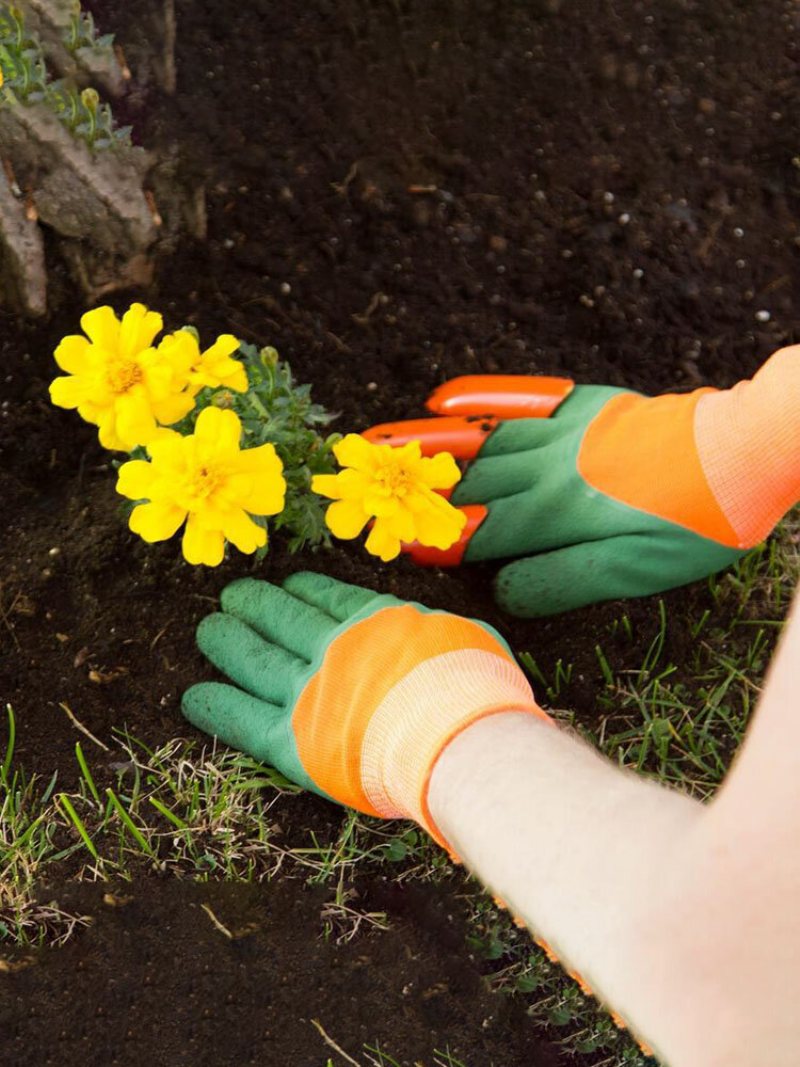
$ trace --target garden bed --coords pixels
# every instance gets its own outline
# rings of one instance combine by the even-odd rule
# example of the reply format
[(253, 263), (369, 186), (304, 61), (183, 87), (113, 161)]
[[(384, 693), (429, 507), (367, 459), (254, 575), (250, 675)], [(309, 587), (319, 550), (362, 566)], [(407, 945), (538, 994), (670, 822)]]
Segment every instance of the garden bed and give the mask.
[[(151, 291), (127, 294), (162, 312), (170, 328), (193, 323), (204, 338), (224, 332), (277, 349), (346, 431), (422, 413), (425, 394), (450, 375), (487, 372), (560, 374), (652, 392), (731, 384), (797, 335), (799, 190), (795, 5), (779, 0), (759, 4), (572, 0), (526, 3), (252, 0), (236, 7), (178, 1), (177, 95), (135, 82), (120, 111), (147, 147), (178, 145), (182, 175), (207, 185), (208, 236), (164, 250)], [(74, 931), (66, 948), (43, 954), (0, 944), (0, 960), (20, 969), (0, 977), (1, 1063), (18, 1063), (271, 1063), (315, 1067), (346, 1062), (313, 1024), (361, 1063), (375, 1042), (402, 1065), (464, 1062), (469, 1067), (556, 1064), (558, 1056), (524, 1016), (525, 1002), (486, 993), (478, 974), (497, 968), (470, 943), (475, 891), (400, 828), (353, 821), (317, 798), (268, 790), (260, 801), (271, 848), (223, 886), (224, 864), (201, 863), (204, 847), (171, 860), (169, 824), (151, 819), (158, 861), (109, 850), (99, 863), (80, 849), (44, 869), (38, 900), (96, 921)], [(47, 402), (54, 346), (76, 328), (80, 310), (59, 271), (54, 247), (56, 310), (37, 326), (3, 316), (0, 430), (0, 485), (6, 520), (0, 531), (0, 697), (16, 715), (15, 766), (68, 794), (86, 784), (74, 752), (79, 741), (97, 788), (130, 789), (131, 745), (154, 775), (152, 753), (178, 737), (203, 745), (179, 714), (179, 694), (211, 671), (194, 648), (193, 630), (230, 578), (253, 573), (275, 581), (303, 567), (490, 621), (550, 679), (559, 659), (573, 666), (554, 697), (590, 730), (599, 728), (608, 658), (619, 672), (639, 665), (663, 627), (656, 599), (595, 607), (559, 619), (524, 622), (502, 617), (491, 602), (491, 568), (421, 572), (405, 561), (383, 566), (352, 544), (291, 556), (278, 538), (260, 565), (236, 553), (214, 571), (185, 564), (177, 541), (148, 547), (126, 530), (108, 461), (92, 428)], [(716, 583), (703, 583), (664, 596), (663, 660), (685, 667), (696, 643), (692, 627), (708, 611), (711, 629), (724, 635), (743, 603)], [(118, 1), (86, 6), (136, 54), (142, 7)], [(760, 619), (770, 608), (757, 591), (745, 610)], [(91, 883), (93, 870), (134, 880)], [(596, 1051), (584, 1063), (621, 1062)]]

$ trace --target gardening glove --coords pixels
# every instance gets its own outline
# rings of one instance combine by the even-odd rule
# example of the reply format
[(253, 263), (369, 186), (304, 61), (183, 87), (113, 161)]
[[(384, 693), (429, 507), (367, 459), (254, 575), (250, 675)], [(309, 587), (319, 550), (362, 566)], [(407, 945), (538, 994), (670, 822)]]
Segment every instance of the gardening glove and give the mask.
[(570, 380), (513, 376), (469, 376), (448, 381), (431, 395), (426, 406), (440, 417), (376, 426), (363, 435), (373, 442), (397, 445), (419, 438), (425, 455), (445, 449), (469, 464), (451, 499), (467, 513), (468, 521), (460, 541), (446, 552), (414, 545), (407, 550), (418, 564), (446, 566), (489, 559), (511, 559), (495, 576), (495, 596), (501, 608), (523, 617), (544, 616), (603, 600), (652, 594), (688, 583), (724, 568), (763, 539), (800, 496), (800, 345), (777, 351), (752, 378), (724, 391), (704, 388), (688, 394), (650, 397), (611, 387), (574, 385)]
[(197, 646), (230, 681), (195, 684), (183, 695), (182, 712), (196, 727), (274, 767), (292, 781), (327, 798), (375, 816), (414, 819), (445, 845), (427, 809), (427, 790), (432, 769), (443, 749), (463, 728), (483, 717), (509, 710), (526, 711), (551, 721), (535, 703), (530, 687), (502, 638), (488, 625), (337, 581), (322, 575), (304, 572), (289, 577), (280, 587), (248, 577), (228, 585), (221, 594), (222, 611), (202, 619), (197, 631)]

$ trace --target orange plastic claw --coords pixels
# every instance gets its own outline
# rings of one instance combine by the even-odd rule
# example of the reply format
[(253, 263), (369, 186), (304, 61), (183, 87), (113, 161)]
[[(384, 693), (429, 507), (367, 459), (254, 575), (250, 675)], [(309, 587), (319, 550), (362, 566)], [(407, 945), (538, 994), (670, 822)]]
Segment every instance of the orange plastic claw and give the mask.
[(443, 451), (449, 452), (458, 460), (470, 460), (475, 458), (489, 434), (495, 429), (498, 420), (494, 418), (468, 417), (453, 417), (427, 418), (377, 425), (364, 432), (362, 436), (372, 443), (399, 446), (415, 440), (420, 440), (423, 456), (431, 456)]
[(446, 416), (470, 416), (489, 414), (502, 419), (525, 417), (549, 417), (574, 389), (574, 382), (569, 378), (514, 375), (468, 375), (452, 379), (437, 388), (427, 400), (426, 405), (431, 412)]
[(483, 505), (468, 505), (459, 509), (467, 515), (467, 522), (459, 540), (448, 549), (444, 550), (420, 545), (418, 542), (402, 546), (402, 551), (410, 557), (417, 565), (424, 566), (452, 567), (460, 564), (470, 540), (487, 515), (489, 510)]

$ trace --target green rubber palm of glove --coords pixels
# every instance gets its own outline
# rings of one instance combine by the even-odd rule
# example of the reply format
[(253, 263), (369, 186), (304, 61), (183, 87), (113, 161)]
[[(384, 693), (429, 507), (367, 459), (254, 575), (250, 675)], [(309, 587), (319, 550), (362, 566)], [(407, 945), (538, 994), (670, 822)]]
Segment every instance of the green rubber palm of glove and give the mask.
[[(703, 534), (682, 521), (658, 513), (660, 499), (668, 502), (673, 515), (691, 520), (714, 508), (706, 486), (696, 484), (695, 470), (679, 470), (696, 456), (687, 401), (691, 396), (647, 398), (611, 387), (577, 386), (551, 418), (512, 420), (501, 423), (488, 438), (453, 494), (454, 505), (483, 504), (489, 512), (468, 544), (464, 558), (469, 561), (513, 558), (495, 577), (495, 596), (501, 608), (521, 617), (545, 616), (603, 600), (652, 594), (697, 580), (726, 567), (744, 554), (742, 548)], [(632, 506), (589, 483), (579, 468), (579, 455), (586, 446), (587, 428), (617, 397), (632, 400), (633, 410), (619, 412), (620, 440), (627, 442), (625, 452), (613, 460), (643, 485), (642, 493), (651, 503), (648, 509)], [(680, 472), (680, 491), (687, 499), (677, 500), (674, 473)], [(623, 434), (626, 418), (632, 432)], [(643, 405), (654, 405), (649, 416)]]

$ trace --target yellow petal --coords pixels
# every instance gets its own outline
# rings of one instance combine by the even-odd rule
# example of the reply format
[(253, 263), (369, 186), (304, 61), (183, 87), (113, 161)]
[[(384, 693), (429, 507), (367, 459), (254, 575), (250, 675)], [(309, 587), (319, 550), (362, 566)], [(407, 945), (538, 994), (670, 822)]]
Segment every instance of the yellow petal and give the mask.
[(448, 489), (454, 486), (461, 478), (461, 472), (453, 456), (447, 452), (441, 452), (432, 457), (421, 459), (420, 475), (425, 484), (432, 488)]
[(404, 543), (410, 543), (417, 539), (416, 525), (414, 516), (405, 508), (401, 506), (397, 510), (395, 514), (382, 520), (382, 524), (389, 533), (397, 538)]
[(91, 362), (89, 358), (90, 342), (84, 337), (80, 335), (71, 335), (62, 339), (55, 351), (54, 356), (56, 362), (61, 369), (71, 374), (82, 374), (91, 369)]
[(421, 442), (418, 440), (413, 440), (402, 446), (397, 446), (392, 449), (392, 454), (397, 464), (413, 468), (421, 457)]
[(202, 354), (202, 364), (210, 368), (216, 368), (229, 362), (236, 362), (229, 358), (238, 350), (240, 346), (239, 340), (231, 335), (220, 335), (212, 346)]
[(326, 513), (326, 522), (333, 535), (343, 539), (351, 539), (359, 535), (368, 521), (369, 517), (359, 502), (351, 501), (337, 501), (329, 506)]
[(235, 470), (263, 476), (272, 477), (283, 473), (283, 464), (277, 453), (273, 444), (269, 443), (263, 445), (243, 450), (238, 453), (235, 463)]
[(153, 340), (163, 327), (163, 320), (160, 314), (150, 311), (143, 305), (135, 302), (123, 316), (119, 336), (119, 347), (122, 354), (130, 359), (151, 346)]
[(233, 452), (238, 453), (241, 434), (241, 424), (237, 415), (232, 411), (211, 406), (204, 409), (200, 414), (195, 425), (195, 439), (210, 447), (212, 454), (219, 455)]
[(199, 364), (195, 368), (195, 384), (199, 386), (209, 386), (215, 388), (222, 386), (241, 392), (246, 391), (249, 383), (242, 363), (230, 357), (239, 349), (240, 341), (231, 335), (223, 335), (203, 354)]
[(437, 505), (416, 513), (415, 519), (417, 538), (421, 544), (444, 549), (451, 547), (459, 538), (466, 523), (466, 517), (464, 513), (451, 505), (446, 501), (442, 500), (442, 506)]
[(338, 473), (338, 499), (354, 500), (358, 499), (362, 500), (372, 489), (374, 485), (374, 477), (367, 473), (350, 468), (348, 468)]
[(198, 343), (194, 335), (185, 330), (180, 330), (175, 333), (167, 335), (160, 343), (156, 350), (157, 356), (170, 368), (176, 388), (180, 388), (187, 382), (191, 371), (200, 358), (200, 352)]
[(114, 408), (106, 409), (99, 417), (98, 422), (98, 437), (101, 445), (108, 450), (130, 451), (130, 447), (122, 440), (117, 432), (116, 425), (116, 416)]
[(155, 418), (163, 425), (171, 425), (179, 421), (192, 411), (195, 405), (193, 397), (187, 393), (178, 393), (161, 400), (153, 402), (152, 408)]
[(159, 429), (147, 444), (147, 451), (156, 467), (169, 469), (174, 468), (184, 469), (186, 463), (187, 439), (175, 431), (164, 429)]
[(143, 375), (143, 381), (148, 394), (154, 399), (162, 400), (179, 391), (184, 383), (176, 384), (173, 368), (156, 350), (151, 349), (140, 353), (136, 361), (140, 367)]
[(235, 508), (225, 520), (222, 530), (223, 535), (241, 551), (245, 553), (251, 553), (266, 544), (267, 534), (266, 530), (255, 523), (241, 510)]
[(400, 551), (400, 540), (385, 527), (384, 520), (377, 519), (366, 541), (365, 546), (368, 552), (379, 557), (385, 563), (397, 557)]
[(236, 365), (222, 380), (220, 384), (226, 388), (239, 392), (246, 392), (249, 387), (249, 382), (246, 371), (243, 365), (237, 361), (230, 361)]
[(119, 469), (116, 491), (127, 498), (134, 500), (150, 499), (150, 491), (154, 477), (154, 469), (150, 463), (140, 460), (134, 460), (122, 464)]
[(169, 539), (178, 529), (186, 516), (186, 512), (175, 505), (167, 502), (152, 502), (139, 505), (133, 509), (129, 521), (129, 526), (131, 530), (139, 535), (146, 541), (151, 543)]
[(320, 495), (335, 500), (341, 499), (339, 475), (328, 474), (312, 475), (311, 487), (312, 491)]
[(283, 475), (283, 466), (272, 444), (268, 444), (240, 452), (235, 467), (236, 473), (229, 483), (237, 504), (246, 511), (258, 515), (274, 515), (282, 511), (285, 503), (286, 481)]
[(204, 564), (208, 566), (217, 566), (223, 561), (225, 540), (223, 534), (218, 530), (211, 530), (205, 527), (197, 515), (189, 515), (182, 541), (182, 546), (184, 558), (193, 565)]
[(363, 498), (363, 504), (365, 511), (371, 515), (382, 517), (392, 516), (396, 514), (400, 505), (399, 500), (395, 497), (379, 491), (373, 491), (365, 494)]
[(59, 377), (53, 380), (49, 387), (50, 397), (53, 405), (68, 409), (78, 408), (86, 399), (87, 385), (81, 378), (71, 377)]
[(77, 410), (81, 418), (90, 423), (99, 424), (108, 405), (103, 405), (85, 400), (79, 404)]
[(373, 445), (357, 434), (348, 434), (339, 442), (333, 446), (333, 452), (341, 466), (352, 467), (358, 470), (371, 471), (375, 465), (375, 452), (378, 447)]
[(81, 319), (81, 326), (84, 332), (92, 342), (108, 352), (118, 352), (120, 329), (120, 323), (112, 308), (108, 306), (103, 306), (92, 310), (84, 314)]
[(120, 396), (116, 403), (116, 430), (119, 437), (125, 444), (126, 450), (131, 450), (138, 445), (146, 445), (156, 431), (156, 424), (151, 407), (144, 391), (139, 388), (134, 388), (129, 392)]

